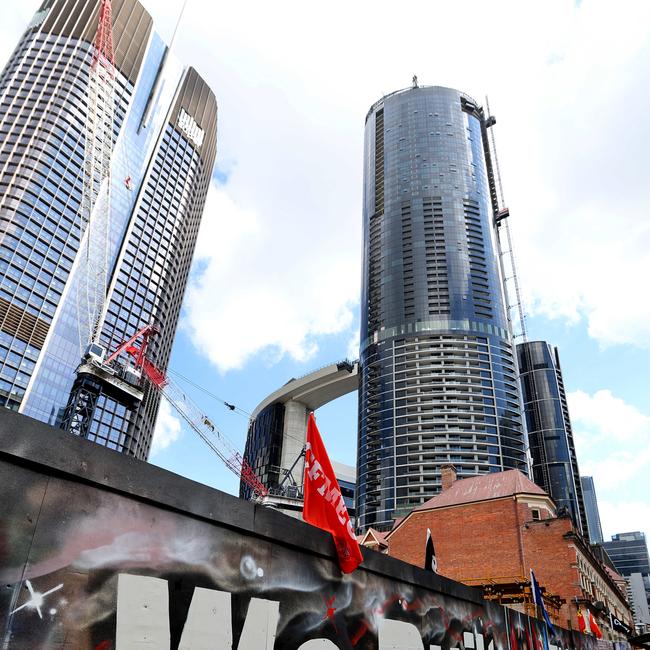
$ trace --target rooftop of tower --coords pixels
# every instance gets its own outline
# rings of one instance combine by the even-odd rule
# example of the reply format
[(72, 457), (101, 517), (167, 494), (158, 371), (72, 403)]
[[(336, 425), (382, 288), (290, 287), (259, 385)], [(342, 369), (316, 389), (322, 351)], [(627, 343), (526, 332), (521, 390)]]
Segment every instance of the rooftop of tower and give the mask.
[(413, 85), (408, 87), (404, 88), (388, 93), (372, 104), (365, 118), (366, 122), (372, 112), (378, 108), (386, 99), (404, 93), (426, 89), (433, 89), (450, 90), (458, 93), (469, 102), (475, 105), (477, 109), (481, 109), (480, 104), (468, 94), (453, 88), (443, 86), (427, 85)]

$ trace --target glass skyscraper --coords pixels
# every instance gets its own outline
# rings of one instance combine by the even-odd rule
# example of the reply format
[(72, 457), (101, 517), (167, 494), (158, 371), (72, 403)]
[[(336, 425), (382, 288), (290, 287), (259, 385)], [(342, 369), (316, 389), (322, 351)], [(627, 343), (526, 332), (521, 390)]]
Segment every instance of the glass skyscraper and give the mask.
[(638, 531), (634, 531), (612, 535), (611, 541), (606, 541), (602, 545), (620, 574), (626, 577), (628, 585), (628, 594), (631, 605), (634, 611), (635, 621), (639, 631), (649, 631), (644, 627), (650, 624), (650, 558), (645, 533)]
[(581, 476), (580, 478), (582, 489), (589, 536), (589, 540), (591, 544), (601, 544), (603, 541), (603, 537), (595, 488), (593, 477), (587, 476)]
[(607, 541), (602, 544), (619, 573), (624, 576), (628, 576), (633, 573), (650, 574), (650, 557), (644, 532), (635, 531), (612, 535), (611, 541)]
[(494, 122), (472, 98), (454, 89), (415, 86), (386, 95), (372, 106), (366, 118), (364, 162), (362, 320), (361, 325), (357, 508), (358, 527), (388, 528), (395, 517), (434, 496), (441, 488), (441, 466), (452, 463), (461, 477), (514, 468), (527, 473), (526, 445), (511, 328), (506, 312), (503, 281), (499, 269), (497, 232), (500, 215), (486, 131)]
[[(84, 348), (78, 322), (77, 285), (88, 266), (79, 258), (84, 232), (79, 216), (81, 197), (89, 69), (98, 18), (99, 0), (46, 0), (32, 19), (0, 77), (0, 405), (52, 424), (60, 425)], [(116, 88), (114, 127), (116, 141), (111, 162), (111, 216), (107, 299), (102, 321), (101, 342), (108, 351), (153, 320), (161, 328), (150, 349), (151, 360), (164, 370), (168, 361), (216, 152), (216, 101), (211, 90), (193, 68), (184, 69), (168, 54), (166, 45), (154, 31), (151, 18), (137, 0), (113, 0), (113, 40), (115, 48)], [(132, 409), (107, 394), (100, 394), (87, 437), (101, 444), (143, 459), (148, 455), (160, 397), (154, 391), (145, 391), (145, 399)]]
[(543, 341), (533, 341), (517, 344), (517, 351), (525, 415), (532, 461), (533, 480), (551, 496), (559, 508), (566, 508), (580, 531), (588, 538), (588, 526), (572, 430), (560, 364), (558, 349)]

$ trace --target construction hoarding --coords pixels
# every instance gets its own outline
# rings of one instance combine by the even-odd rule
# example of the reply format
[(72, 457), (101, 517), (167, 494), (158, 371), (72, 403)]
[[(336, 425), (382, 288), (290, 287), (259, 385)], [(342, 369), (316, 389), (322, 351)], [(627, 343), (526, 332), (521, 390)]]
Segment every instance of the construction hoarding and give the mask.
[[(220, 648), (259, 649), (394, 648), (449, 650), (543, 650), (544, 638), (540, 622), (481, 599), (478, 591), (366, 549), (362, 566), (349, 575), (341, 575), (330, 536), (304, 523), (187, 480), (11, 412), (0, 410), (0, 631), (2, 648), (66, 648), (103, 650), (141, 648)], [(613, 644), (557, 628), (548, 638), (549, 649), (613, 650)]]

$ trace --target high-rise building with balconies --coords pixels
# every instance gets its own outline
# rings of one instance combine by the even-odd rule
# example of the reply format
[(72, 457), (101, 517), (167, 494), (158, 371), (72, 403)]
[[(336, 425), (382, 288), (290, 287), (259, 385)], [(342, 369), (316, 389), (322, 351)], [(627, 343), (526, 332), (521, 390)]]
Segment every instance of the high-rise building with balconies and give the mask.
[(441, 488), (441, 466), (453, 463), (460, 477), (515, 468), (527, 473), (526, 439), (523, 425), (513, 338), (504, 297), (505, 292), (499, 257), (498, 227), (504, 215), (498, 203), (487, 133), (494, 122), (472, 98), (456, 90), (440, 87), (421, 87), (415, 86), (384, 96), (371, 107), (366, 118), (364, 160), (363, 225), (363, 278), (361, 309), (360, 386), (357, 491), (357, 521), (360, 528), (390, 526), (394, 518), (433, 497)]

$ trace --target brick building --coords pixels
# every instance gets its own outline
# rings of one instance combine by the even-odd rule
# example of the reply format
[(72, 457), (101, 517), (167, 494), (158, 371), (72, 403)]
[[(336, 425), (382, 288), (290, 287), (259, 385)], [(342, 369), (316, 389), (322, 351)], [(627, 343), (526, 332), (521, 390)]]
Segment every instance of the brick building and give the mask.
[(387, 532), (381, 532), (371, 527), (366, 530), (365, 534), (357, 535), (357, 540), (359, 544), (381, 553), (386, 554), (388, 553), (388, 543), (386, 539)]
[(466, 584), (483, 587), (486, 597), (534, 615), (530, 585), (530, 569), (534, 571), (543, 591), (547, 610), (556, 623), (570, 629), (578, 629), (577, 608), (590, 609), (607, 639), (623, 639), (620, 633), (612, 631), (609, 621), (609, 613), (630, 625), (632, 618), (625, 596), (611, 575), (592, 552), (588, 542), (577, 531), (568, 515), (558, 515), (554, 502), (542, 489), (517, 470), (489, 474), (457, 480), (454, 467), (446, 466), (442, 473), (442, 492), (409, 513), (386, 535), (389, 555), (423, 567), (427, 527), (431, 530), (440, 574)]

